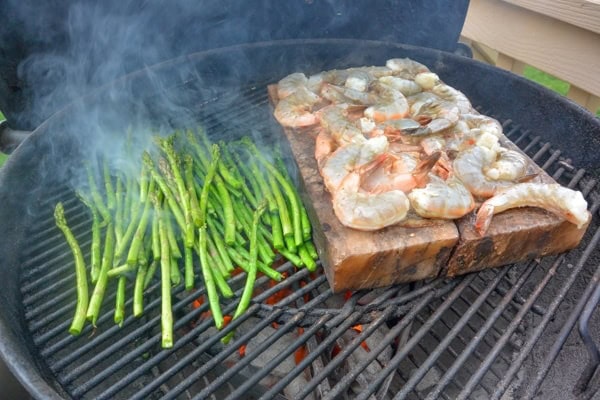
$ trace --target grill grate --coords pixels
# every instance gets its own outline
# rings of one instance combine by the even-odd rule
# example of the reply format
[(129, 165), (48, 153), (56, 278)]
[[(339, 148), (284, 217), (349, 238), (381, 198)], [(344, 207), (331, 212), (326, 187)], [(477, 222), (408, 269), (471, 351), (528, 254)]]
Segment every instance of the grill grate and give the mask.
[[(46, 197), (46, 203), (39, 208), (22, 255), (22, 292), (26, 319), (37, 350), (64, 390), (76, 398), (167, 398), (334, 398), (338, 397), (411, 399), (498, 398), (508, 391), (522, 390), (524, 399), (534, 397), (559, 354), (600, 278), (598, 212), (600, 197), (596, 179), (561, 156), (561, 151), (508, 119), (502, 123), (508, 136), (560, 183), (581, 190), (589, 202), (594, 218), (579, 250), (448, 280), (441, 279), (355, 293), (347, 300), (332, 294), (322, 273), (311, 275), (305, 270), (295, 271), (288, 262), (278, 268), (290, 277), (271, 288), (264, 276), (256, 281), (260, 291), (246, 314), (218, 333), (202, 315), (209, 305), (193, 309), (192, 302), (204, 293), (203, 287), (188, 293), (182, 287), (174, 288), (175, 347), (167, 352), (160, 349), (160, 287), (156, 283), (145, 292), (146, 305), (143, 318), (127, 317), (121, 329), (112, 322), (114, 291), (107, 294), (96, 332), (88, 325), (78, 338), (67, 333), (74, 306), (73, 259), (52, 220), (52, 206), (62, 199), (71, 225), (84, 249), (90, 247), (89, 216), (67, 188), (57, 188)], [(226, 133), (247, 132), (248, 125), (257, 131), (272, 132), (274, 128), (264, 88), (260, 85), (230, 98), (215, 99), (198, 106), (199, 118), (207, 129)], [(274, 305), (265, 304), (265, 300), (284, 288), (293, 293)], [(237, 329), (235, 340), (225, 347), (219, 342), (231, 329)], [(226, 120), (228, 110), (237, 110), (234, 122)], [(544, 360), (536, 363), (531, 353), (544, 354)], [(234, 302), (224, 307), (224, 313), (232, 313)], [(244, 358), (239, 355), (240, 346), (247, 346)]]

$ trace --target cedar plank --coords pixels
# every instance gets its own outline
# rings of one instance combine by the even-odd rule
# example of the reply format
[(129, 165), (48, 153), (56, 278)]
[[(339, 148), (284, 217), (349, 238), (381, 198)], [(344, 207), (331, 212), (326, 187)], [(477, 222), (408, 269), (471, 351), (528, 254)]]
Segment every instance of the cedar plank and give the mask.
[[(446, 265), (452, 249), (458, 241), (458, 233), (455, 225), (452, 221), (434, 220), (428, 221), (424, 226), (416, 227), (396, 225), (374, 232), (366, 232), (345, 227), (338, 220), (334, 213), (330, 195), (325, 188), (322, 177), (319, 173), (314, 155), (316, 132), (310, 129), (293, 129), (283, 129), (298, 168), (300, 187), (300, 195), (313, 225), (313, 237), (328, 280), (333, 291), (338, 292), (350, 289), (360, 289), (387, 286), (395, 283), (415, 281), (438, 276), (442, 267)], [(271, 101), (276, 105), (276, 89), (274, 85), (269, 87)]]
[[(529, 207), (523, 207), (509, 210), (494, 216), (486, 234), (482, 237), (474, 229), (475, 212), (468, 215), (456, 221), (460, 236), (460, 239), (448, 263), (447, 276), (454, 276), (466, 273), (528, 260), (548, 255), (558, 254), (571, 249), (577, 247), (587, 229), (587, 225), (579, 229), (573, 224), (551, 213), (539, 208)], [(527, 174), (538, 174), (534, 181), (546, 183), (555, 183), (557, 182), (531, 160)], [(502, 137), (500, 141), (504, 147), (524, 153), (506, 137)]]
[[(333, 291), (338, 292), (349, 289), (359, 289), (379, 287), (404, 282), (416, 281), (441, 275), (454, 276), (562, 252), (577, 247), (587, 229), (587, 225), (579, 229), (574, 225), (553, 214), (538, 208), (527, 207), (509, 210), (494, 216), (489, 228), (483, 238), (474, 229), (475, 211), (456, 221), (428, 220), (424, 226), (396, 225), (374, 232), (364, 232), (345, 227), (338, 220), (333, 211), (329, 194), (318, 171), (314, 153), (316, 131), (309, 129), (296, 129), (282, 128), (297, 164), (300, 186), (300, 194), (313, 225), (313, 237), (328, 280)], [(550, 183), (556, 182), (531, 160), (528, 173), (539, 174), (535, 181)], [(499, 140), (504, 146), (523, 153), (508, 138), (503, 137)], [(277, 104), (276, 85), (269, 85), (269, 96), (273, 105)]]

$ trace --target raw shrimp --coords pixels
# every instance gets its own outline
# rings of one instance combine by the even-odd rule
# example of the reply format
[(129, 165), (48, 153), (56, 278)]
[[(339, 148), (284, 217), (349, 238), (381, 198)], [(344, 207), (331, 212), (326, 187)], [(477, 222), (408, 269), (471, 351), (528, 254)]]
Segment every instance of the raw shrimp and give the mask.
[(479, 131), (469, 128), (468, 124), (460, 118), (458, 122), (452, 127), (446, 140), (446, 152), (459, 152), (467, 149), (475, 144), (477, 137), (480, 133)]
[(393, 71), (393, 75), (408, 79), (413, 79), (418, 74), (424, 72), (429, 72), (429, 68), (426, 66), (418, 62), (408, 58), (396, 58), (387, 60), (386, 66)]
[(451, 161), (447, 151), (446, 139), (437, 135), (433, 136), (427, 136), (420, 141), (420, 145), (421, 145), (426, 155), (431, 155), (439, 151), (440, 156), (432, 171), (439, 176), (446, 179), (453, 170)]
[(452, 127), (458, 122), (460, 114), (458, 107), (453, 103), (440, 99), (434, 100), (430, 98), (429, 100), (414, 102), (410, 109), (411, 117), (424, 125), (419, 129), (411, 133), (414, 136), (424, 136), (439, 133)]
[(515, 184), (512, 180), (489, 180), (483, 171), (485, 167), (490, 165), (496, 160), (497, 152), (486, 147), (480, 146), (474, 146), (459, 153), (453, 163), (453, 170), (456, 175), (473, 195), (480, 197), (487, 198), (492, 196), (501, 189), (505, 189)]
[(429, 175), (430, 182), (423, 188), (418, 188), (411, 191), (408, 196), (412, 206), (420, 217), (429, 218), (454, 219), (462, 217), (474, 209), (475, 203), (471, 194), (463, 184), (453, 176), (446, 181), (434, 175)]
[(383, 136), (366, 140), (364, 143), (353, 143), (337, 148), (330, 156), (325, 159), (321, 172), (325, 184), (329, 191), (333, 193), (341, 183), (341, 182), (349, 172), (356, 169), (361, 166), (374, 160), (380, 155), (385, 153), (388, 149), (388, 140)]
[(378, 81), (371, 84), (370, 91), (366, 92), (346, 87), (342, 87), (330, 84), (325, 84), (321, 91), (321, 95), (328, 100), (335, 103), (349, 103), (359, 105), (369, 106), (364, 112), (365, 116), (377, 122), (402, 118), (408, 114), (408, 104), (406, 99), (400, 91)]
[(349, 74), (344, 84), (345, 87), (362, 92), (366, 92), (371, 82), (376, 79), (373, 75), (368, 72), (364, 70), (352, 70)]
[(440, 82), (434, 86), (431, 90), (432, 92), (442, 99), (456, 105), (461, 113), (468, 113), (472, 112), (473, 108), (470, 102), (466, 96), (461, 92), (454, 88), (450, 86)]
[(318, 166), (321, 171), (322, 166), (327, 158), (333, 153), (336, 148), (336, 145), (334, 140), (328, 132), (322, 129), (317, 136), (315, 142), (315, 157)]
[(430, 92), (421, 92), (407, 97), (407, 101), (411, 109), (411, 110), (420, 108), (423, 104), (428, 103), (433, 101), (437, 101), (442, 100), (438, 96)]
[(362, 132), (370, 137), (372, 137), (378, 135), (383, 134), (383, 131), (379, 131), (377, 130), (377, 126), (375, 122), (369, 118), (365, 117), (361, 117), (359, 120), (359, 125)]
[[(316, 93), (319, 93), (325, 84), (330, 84), (336, 86), (345, 86), (358, 90), (363, 83), (364, 85), (364, 80), (368, 81), (369, 83), (374, 79), (384, 76), (391, 75), (392, 71), (388, 67), (372, 66), (370, 67), (363, 67), (344, 69), (337, 69), (321, 72), (315, 75), (311, 75), (308, 79), (307, 87)], [(362, 84), (359, 80), (363, 80)]]
[(363, 168), (359, 168), (347, 174), (337, 189), (332, 194), (333, 209), (337, 217), (343, 225), (356, 229), (368, 231), (377, 230), (397, 223), (406, 218), (410, 205), (407, 196), (401, 190), (394, 190), (381, 193), (371, 193), (360, 190), (363, 177), (372, 167), (368, 165)]
[(321, 90), (323, 86), (326, 82), (325, 83), (324, 76), (325, 72), (322, 72), (317, 74), (309, 76), (308, 80), (306, 85), (309, 90), (315, 93), (320, 93)]
[(388, 151), (391, 155), (396, 156), (407, 154), (411, 156), (418, 158), (419, 153), (423, 151), (422, 147), (418, 145), (414, 145), (397, 142), (390, 142)]
[(366, 139), (363, 134), (361, 129), (355, 121), (349, 121), (348, 116), (347, 105), (330, 105), (323, 108), (316, 113), (317, 117), (321, 123), (321, 126), (327, 130), (338, 144), (342, 146), (351, 143), (364, 143)]
[(495, 161), (491, 164), (483, 169), (485, 175), (492, 180), (512, 180), (514, 181), (522, 177), (526, 174), (529, 162), (526, 156), (518, 151), (501, 148)]
[(390, 140), (399, 138), (403, 135), (409, 135), (413, 132), (421, 127), (419, 123), (409, 118), (386, 121), (376, 126), (375, 129), (378, 132), (387, 136)]
[(423, 72), (416, 75), (414, 79), (415, 83), (416, 83), (424, 89), (426, 90), (430, 90), (436, 85), (440, 82), (439, 76), (437, 74), (430, 72)]
[(343, 86), (350, 72), (346, 69), (334, 69), (332, 70), (325, 71), (313, 76), (313, 77), (309, 77), (309, 82), (313, 78), (314, 83), (320, 80), (321, 84), (328, 83), (335, 85)]
[(343, 86), (339, 86), (325, 83), (320, 92), (322, 97), (334, 103), (344, 103), (366, 105), (376, 104), (378, 99), (374, 93), (370, 93)]
[(437, 136), (431, 136), (423, 138), (419, 143), (423, 147), (423, 151), (427, 154), (430, 155), (436, 152), (441, 152), (445, 151), (446, 145), (446, 141), (443, 137), (435, 135)]
[(529, 206), (542, 208), (559, 216), (574, 224), (580, 229), (590, 220), (591, 216), (587, 209), (587, 203), (581, 192), (572, 190), (557, 184), (533, 183), (520, 183), (511, 187), (489, 199), (482, 204), (477, 214), (475, 224), (475, 228), (480, 235), (484, 235), (490, 224), (493, 215), (504, 211), (513, 208)]
[(405, 156), (398, 157), (388, 154), (385, 157), (392, 162), (374, 170), (363, 183), (363, 188), (368, 191), (374, 193), (380, 193), (392, 190), (400, 190), (408, 193), (416, 187), (423, 187), (427, 182), (429, 173), (438, 160), (441, 154), (439, 152), (426, 157), (417, 163), (416, 158), (412, 162)]
[(485, 147), (486, 148), (493, 151), (497, 156), (499, 152), (503, 149), (499, 142), (499, 137), (489, 132), (486, 131), (482, 132), (478, 132), (474, 138), (474, 142), (475, 146)]
[(404, 96), (410, 96), (418, 93), (422, 91), (422, 87), (417, 83), (415, 81), (394, 76), (386, 76), (378, 79), (379, 81), (395, 89), (400, 91)]
[(404, 95), (398, 90), (386, 85), (379, 81), (372, 84), (372, 88), (375, 92), (377, 97), (377, 103), (367, 108), (364, 113), (365, 116), (377, 122), (404, 118), (408, 113), (409, 110), (408, 103)]
[(368, 66), (364, 67), (359, 67), (349, 68), (348, 70), (351, 74), (357, 71), (364, 72), (370, 75), (376, 79), (378, 79), (385, 76), (389, 76), (393, 74), (392, 70), (386, 66)]
[(420, 160), (420, 154), (414, 151), (412, 152), (403, 152), (394, 156), (392, 159), (394, 160), (392, 167), (393, 171), (399, 172), (400, 171), (414, 171), (418, 167)]
[(460, 119), (466, 123), (471, 129), (478, 129), (482, 133), (490, 133), (498, 137), (502, 136), (503, 129), (501, 124), (493, 118), (483, 115), (472, 112), (464, 114), (466, 113), (461, 114)]
[(303, 127), (313, 125), (318, 122), (317, 117), (312, 112), (312, 108), (321, 100), (319, 96), (304, 87), (299, 87), (295, 92), (281, 100), (275, 108), (274, 115), (280, 124), (289, 127)]
[(298, 88), (303, 87), (307, 87), (308, 80), (304, 73), (294, 73), (285, 77), (278, 82), (277, 89), (277, 95), (280, 100), (294, 93)]

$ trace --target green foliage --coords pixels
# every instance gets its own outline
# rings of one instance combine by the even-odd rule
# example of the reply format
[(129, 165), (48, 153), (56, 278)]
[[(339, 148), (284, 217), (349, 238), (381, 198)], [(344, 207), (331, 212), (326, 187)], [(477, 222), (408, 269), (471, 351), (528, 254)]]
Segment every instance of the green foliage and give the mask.
[[(526, 66), (522, 74), (527, 78), (536, 82), (564, 96), (566, 95), (570, 87), (570, 84), (542, 71), (535, 68), (531, 66)], [(600, 117), (600, 108), (596, 112), (596, 116)]]
[(562, 95), (566, 95), (570, 87), (569, 83), (561, 80), (551, 75), (530, 66), (526, 66), (524, 70), (523, 75), (527, 78), (536, 82), (548, 88), (557, 92)]

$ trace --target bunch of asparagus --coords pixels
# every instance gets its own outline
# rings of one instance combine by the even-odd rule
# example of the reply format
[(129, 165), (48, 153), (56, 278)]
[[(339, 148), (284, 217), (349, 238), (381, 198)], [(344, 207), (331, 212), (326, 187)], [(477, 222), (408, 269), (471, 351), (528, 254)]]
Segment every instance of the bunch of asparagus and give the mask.
[[(155, 146), (141, 155), (140, 172), (134, 176), (110, 168), (105, 158), (99, 168), (87, 164), (88, 189), (78, 192), (79, 199), (90, 209), (92, 217), (92, 237), (88, 261), (67, 224), (62, 203), (57, 203), (55, 210), (55, 223), (62, 231), (74, 255), (77, 287), (77, 302), (75, 314), (69, 330), (72, 335), (79, 335), (87, 319), (95, 326), (108, 284), (112, 281), (117, 282), (114, 322), (121, 325), (124, 321), (127, 279), (134, 279), (133, 316), (139, 316), (143, 313), (144, 291), (160, 269), (162, 306), (161, 311), (162, 347), (168, 348), (173, 346), (173, 319), (171, 307), (171, 288), (183, 283), (188, 291), (201, 281), (205, 288), (215, 325), (219, 330), (225, 325), (221, 307), (221, 299), (235, 296), (227, 281), (237, 265), (246, 272), (247, 278), (233, 318), (238, 318), (249, 306), (257, 273), (261, 273), (278, 282), (283, 276), (270, 266), (280, 255), (297, 266), (315, 270), (318, 256), (311, 239), (311, 227), (308, 217), (277, 149), (268, 152), (275, 155), (272, 160), (266, 157), (249, 138), (218, 144), (212, 143), (202, 129), (195, 131), (177, 132), (168, 137), (155, 137)], [(88, 292), (88, 282), (94, 285), (91, 297)]]

